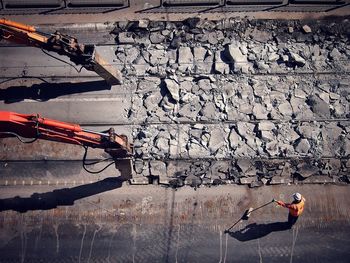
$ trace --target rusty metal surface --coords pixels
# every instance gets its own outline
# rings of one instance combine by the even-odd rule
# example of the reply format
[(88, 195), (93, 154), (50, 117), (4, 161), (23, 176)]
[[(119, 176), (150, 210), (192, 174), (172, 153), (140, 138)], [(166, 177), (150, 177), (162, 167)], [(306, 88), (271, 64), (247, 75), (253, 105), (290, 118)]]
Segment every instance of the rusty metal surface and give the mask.
[(114, 65), (110, 65), (110, 62), (107, 62), (100, 54), (95, 52), (93, 59), (96, 64), (94, 66), (94, 71), (100, 76), (107, 81), (107, 83), (111, 84), (112, 85), (122, 84), (122, 80), (123, 78), (121, 73)]
[[(255, 262), (259, 260), (265, 262), (348, 262), (344, 259), (349, 256), (350, 235), (348, 187), (334, 186), (288, 186), (264, 187), (253, 191), (247, 188), (230, 186), (215, 188), (201, 188), (196, 191), (189, 188), (184, 188), (177, 191), (153, 186), (144, 187), (124, 186), (115, 178), (110, 178), (100, 182), (67, 188), (59, 188), (52, 186), (2, 186), (0, 197), (0, 227), (1, 231), (0, 242), (1, 262), (190, 262), (243, 262)], [(264, 225), (286, 220), (287, 210), (272, 205), (252, 214), (248, 222), (240, 223), (235, 231), (243, 228), (248, 224), (256, 223), (260, 233), (254, 236), (242, 236), (247, 240), (241, 241), (234, 234), (226, 235), (222, 232), (249, 207), (255, 207), (275, 197), (287, 200), (296, 189), (305, 195), (307, 200), (305, 212), (292, 230), (264, 232)]]

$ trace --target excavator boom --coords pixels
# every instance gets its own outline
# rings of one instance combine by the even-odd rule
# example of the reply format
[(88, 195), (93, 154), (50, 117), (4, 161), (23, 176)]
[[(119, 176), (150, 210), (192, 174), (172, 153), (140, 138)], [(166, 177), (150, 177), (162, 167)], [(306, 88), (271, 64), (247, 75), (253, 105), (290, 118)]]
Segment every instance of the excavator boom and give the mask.
[(37, 114), (21, 114), (13, 112), (0, 112), (0, 137), (15, 137), (34, 138), (60, 142), (90, 147), (103, 149), (114, 158), (121, 158), (130, 157), (133, 151), (132, 146), (125, 135), (117, 135), (112, 128), (104, 132), (96, 132), (84, 129), (80, 125), (76, 124), (68, 123), (46, 118), (44, 118)]
[(53, 34), (49, 34), (37, 31), (35, 27), (4, 19), (0, 19), (0, 39), (2, 38), (14, 43), (23, 44), (40, 48), (49, 51), (55, 52), (60, 55), (64, 55), (69, 57), (71, 61), (77, 65), (81, 65), (89, 71), (93, 71), (106, 80), (110, 85), (121, 84), (122, 82), (122, 76), (120, 71), (115, 67), (106, 62), (97, 51), (95, 45), (86, 45), (78, 43), (77, 39), (71, 36), (63, 34), (57, 31)]

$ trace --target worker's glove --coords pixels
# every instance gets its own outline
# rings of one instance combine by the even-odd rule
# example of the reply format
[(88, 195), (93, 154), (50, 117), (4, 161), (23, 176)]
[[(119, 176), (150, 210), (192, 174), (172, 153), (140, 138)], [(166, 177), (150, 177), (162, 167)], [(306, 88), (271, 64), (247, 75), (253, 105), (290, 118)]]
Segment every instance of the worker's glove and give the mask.
[(277, 200), (276, 199), (272, 199), (272, 202), (277, 202)]

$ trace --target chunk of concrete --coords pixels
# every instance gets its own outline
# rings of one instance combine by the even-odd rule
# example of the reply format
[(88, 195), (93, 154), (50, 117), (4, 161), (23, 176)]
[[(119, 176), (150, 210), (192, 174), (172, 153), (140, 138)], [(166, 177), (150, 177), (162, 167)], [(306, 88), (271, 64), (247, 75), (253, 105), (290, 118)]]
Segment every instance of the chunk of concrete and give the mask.
[(306, 25), (305, 24), (302, 28), (305, 34), (306, 33), (311, 33), (312, 31), (313, 30), (309, 27), (311, 26)]
[(262, 105), (258, 103), (256, 103), (253, 108), (253, 113), (256, 119), (260, 120), (263, 119), (268, 119), (268, 113), (265, 107)]
[(297, 171), (300, 176), (304, 178), (307, 178), (311, 176), (319, 173), (319, 168), (306, 162), (303, 162), (297, 166)]
[(162, 35), (161, 32), (152, 32), (150, 35), (150, 40), (152, 44), (159, 44), (164, 42), (165, 38), (166, 37)]
[(152, 66), (159, 65), (165, 65), (168, 61), (167, 53), (165, 50), (151, 49), (153, 50), (148, 50), (149, 54), (149, 62)]
[(308, 102), (311, 106), (311, 110), (317, 115), (321, 117), (324, 117), (329, 118), (330, 116), (330, 109), (329, 104), (322, 100), (319, 96), (315, 95), (311, 95), (308, 99)]
[(216, 51), (215, 54), (215, 61), (214, 65), (215, 71), (221, 74), (229, 74), (230, 69), (229, 65), (225, 63), (222, 59), (222, 52), (220, 51)]
[(194, 61), (197, 62), (203, 62), (205, 58), (207, 51), (204, 47), (194, 47), (193, 50)]
[(287, 101), (283, 103), (278, 106), (278, 109), (280, 113), (284, 116), (289, 117), (291, 117), (293, 113), (293, 110), (289, 102)]
[(268, 131), (264, 130), (262, 131), (261, 132), (261, 139), (266, 142), (272, 141), (276, 139), (274, 133), (272, 131)]
[(134, 44), (135, 42), (133, 35), (131, 32), (120, 32), (118, 35), (118, 43), (121, 44)]
[(306, 63), (305, 59), (299, 55), (293, 52), (290, 52), (290, 54), (292, 62), (294, 62), (299, 66), (304, 66)]
[(275, 176), (276, 177), (273, 177), (269, 183), (271, 185), (287, 184), (289, 184), (293, 182), (294, 181), (290, 178), (287, 178)]
[(304, 138), (317, 140), (320, 132), (321, 132), (320, 128), (316, 125), (314, 125), (307, 123), (303, 123), (303, 124), (298, 126), (297, 129), (298, 131)]
[(266, 150), (270, 156), (277, 156), (279, 155), (279, 151), (278, 142), (274, 140), (272, 140), (266, 143)]
[(188, 185), (195, 188), (199, 187), (202, 183), (201, 177), (200, 179), (199, 177), (192, 175), (188, 175), (190, 176), (187, 176), (184, 182), (185, 185)]
[(133, 178), (129, 180), (130, 184), (135, 185), (148, 185), (149, 183), (149, 179), (147, 177), (143, 177), (139, 176), (141, 177), (133, 177)]
[(158, 176), (165, 177), (167, 175), (166, 164), (164, 162), (156, 160), (150, 162), (150, 174), (153, 176)]
[(243, 54), (242, 53), (240, 49), (240, 48), (233, 44), (227, 46), (225, 51), (227, 56), (233, 63), (235, 70), (241, 70), (245, 65), (246, 67), (248, 63), (247, 56)]
[(305, 154), (307, 154), (309, 151), (311, 147), (309, 141), (306, 139), (302, 139), (298, 142), (297, 143), (295, 149), (298, 153)]
[(207, 102), (203, 108), (202, 108), (201, 112), (205, 120), (206, 119), (216, 119), (217, 117), (217, 113), (216, 109), (215, 104), (211, 102)]
[(193, 55), (190, 47), (180, 47), (178, 50), (178, 63), (181, 64), (192, 64), (193, 62)]
[(237, 159), (236, 165), (239, 169), (243, 175), (256, 175), (256, 171), (255, 164), (254, 165), (253, 161), (246, 159), (239, 159), (238, 161)]
[(166, 88), (167, 88), (172, 98), (177, 102), (178, 102), (180, 98), (179, 91), (180, 87), (178, 83), (174, 80), (170, 79), (165, 79)]
[(256, 177), (241, 177), (239, 180), (240, 184), (247, 185), (248, 185), (254, 182), (255, 180), (256, 182)]
[(262, 121), (258, 123), (258, 129), (261, 131), (271, 131), (276, 128), (274, 123), (269, 121)]
[(329, 53), (329, 57), (333, 60), (340, 60), (342, 55), (337, 48), (333, 48), (331, 52)]
[(230, 147), (234, 149), (237, 148), (240, 143), (242, 139), (241, 138), (233, 128), (232, 128), (230, 132), (229, 139), (229, 141)]
[(211, 152), (214, 153), (220, 148), (226, 144), (225, 141), (225, 137), (227, 136), (223, 130), (218, 128), (219, 129), (214, 129), (211, 133), (208, 147)]
[(196, 143), (191, 143), (188, 150), (188, 154), (190, 158), (201, 158), (206, 157), (210, 155), (208, 151), (202, 146)]

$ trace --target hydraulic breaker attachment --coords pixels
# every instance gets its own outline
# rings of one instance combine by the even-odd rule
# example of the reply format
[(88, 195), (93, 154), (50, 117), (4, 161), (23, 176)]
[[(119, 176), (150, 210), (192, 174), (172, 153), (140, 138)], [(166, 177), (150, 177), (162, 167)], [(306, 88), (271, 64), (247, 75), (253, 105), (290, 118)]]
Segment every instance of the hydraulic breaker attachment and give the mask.
[(77, 145), (88, 147), (104, 149), (114, 159), (127, 158), (132, 156), (133, 152), (133, 145), (128, 142), (128, 136), (116, 134), (113, 128), (111, 128), (107, 131), (98, 132), (85, 129), (77, 124), (68, 123), (46, 118), (44, 118), (37, 114), (21, 114), (13, 112), (0, 112), (0, 137), (19, 137), (41, 139)]
[(57, 31), (55, 33), (49, 34), (37, 31), (35, 27), (19, 23), (5, 19), (0, 19), (0, 40), (3, 39), (12, 42), (40, 48), (44, 50), (55, 52), (61, 55), (68, 56), (72, 62), (85, 68), (90, 71), (94, 71), (111, 85), (122, 84), (122, 73), (115, 67), (102, 58), (102, 57), (97, 51), (95, 45), (83, 44), (78, 43), (77, 38), (61, 33)]

